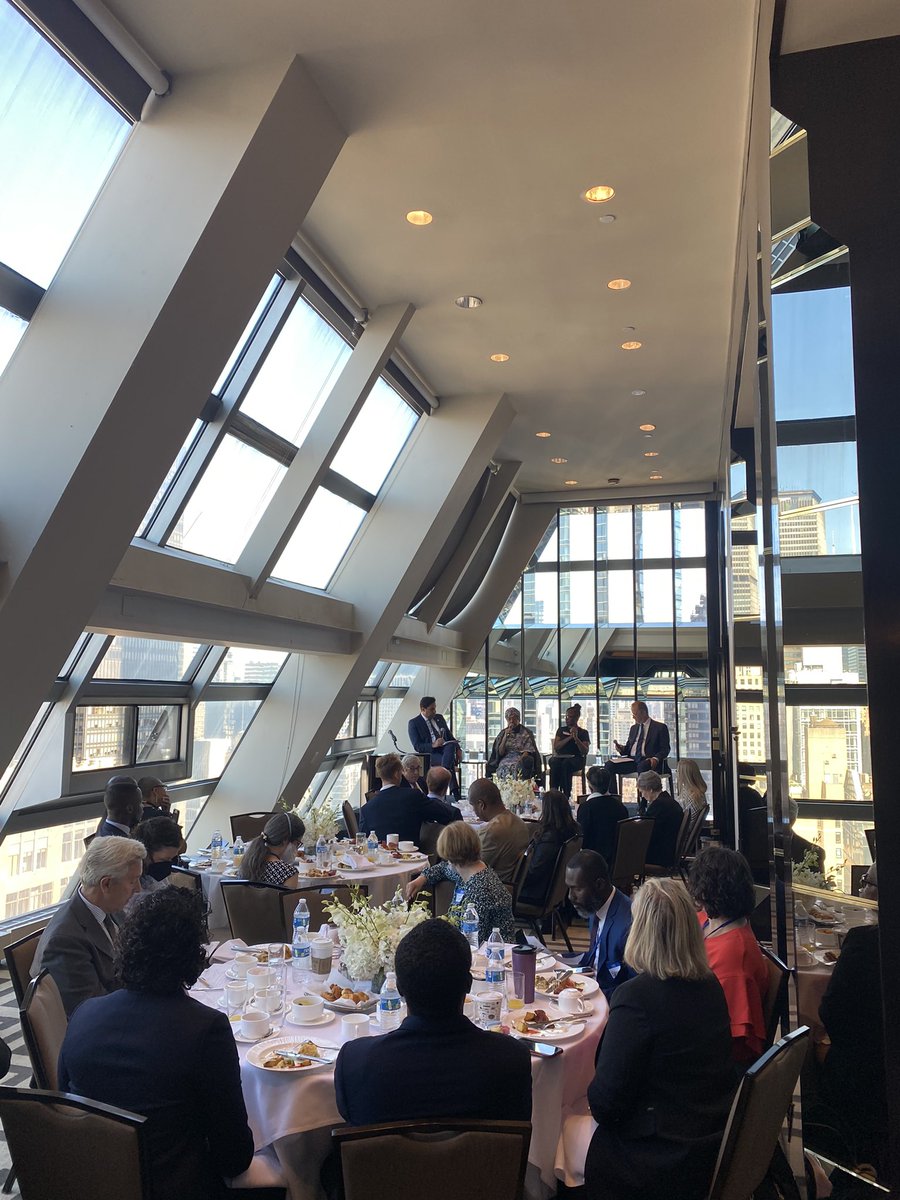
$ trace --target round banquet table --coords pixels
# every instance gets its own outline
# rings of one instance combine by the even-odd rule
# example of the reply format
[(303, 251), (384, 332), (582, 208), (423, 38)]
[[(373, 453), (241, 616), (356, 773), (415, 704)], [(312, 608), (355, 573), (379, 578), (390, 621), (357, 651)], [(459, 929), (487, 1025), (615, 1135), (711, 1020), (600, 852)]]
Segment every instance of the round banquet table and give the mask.
[[(299, 877), (299, 890), (306, 888), (317, 888), (356, 883), (367, 888), (372, 905), (380, 906), (392, 898), (398, 886), (402, 888), (409, 879), (420, 871), (427, 863), (392, 862), (391, 864), (373, 864), (370, 869), (348, 871), (338, 870), (338, 874), (330, 879)], [(228, 923), (221, 891), (222, 879), (236, 878), (229, 871), (215, 872), (210, 869), (199, 870), (203, 892), (209, 908), (208, 924), (211, 930), (226, 928)]]
[[(243, 1091), (256, 1151), (273, 1148), (288, 1180), (290, 1200), (324, 1200), (319, 1181), (320, 1167), (331, 1149), (331, 1129), (343, 1122), (336, 1105), (332, 1069), (324, 1068), (299, 1075), (262, 1070), (246, 1061), (250, 1046), (238, 1043)], [(585, 1018), (585, 1029), (580, 1035), (562, 1043), (563, 1054), (550, 1059), (532, 1057), (533, 1103), (532, 1132), (525, 1191), (529, 1200), (545, 1200), (557, 1191), (557, 1172), (575, 1174), (584, 1165), (572, 1162), (566, 1169), (566, 1156), (583, 1153), (577, 1141), (567, 1149), (563, 1133), (563, 1115), (576, 1111), (593, 1076), (596, 1047), (607, 1020), (608, 1005), (601, 991), (592, 996), (593, 1012)], [(230, 942), (218, 950), (216, 963), (203, 974), (210, 987), (197, 986), (191, 994), (206, 1005), (215, 1006), (223, 993), (225, 971), (235, 948)], [(344, 1043), (341, 1014), (337, 1013), (333, 1021), (321, 1026), (304, 1027), (287, 1022), (273, 1036), (297, 1036), (299, 1042), (307, 1037), (337, 1047)], [(289, 998), (301, 990), (286, 966), (287, 993)], [(347, 982), (334, 970), (328, 981)], [(378, 1036), (376, 1023), (371, 1023), (372, 1036)]]

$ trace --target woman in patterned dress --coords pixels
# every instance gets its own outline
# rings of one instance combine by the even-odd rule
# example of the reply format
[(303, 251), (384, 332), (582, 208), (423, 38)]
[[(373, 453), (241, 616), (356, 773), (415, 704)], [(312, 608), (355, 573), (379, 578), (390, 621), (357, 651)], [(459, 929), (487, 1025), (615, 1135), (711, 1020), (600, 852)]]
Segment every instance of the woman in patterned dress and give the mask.
[(272, 816), (265, 826), (260, 836), (251, 841), (241, 861), (241, 877), (246, 880), (294, 889), (298, 886), (296, 851), (304, 836), (305, 828), (303, 821), (294, 813), (281, 812)]

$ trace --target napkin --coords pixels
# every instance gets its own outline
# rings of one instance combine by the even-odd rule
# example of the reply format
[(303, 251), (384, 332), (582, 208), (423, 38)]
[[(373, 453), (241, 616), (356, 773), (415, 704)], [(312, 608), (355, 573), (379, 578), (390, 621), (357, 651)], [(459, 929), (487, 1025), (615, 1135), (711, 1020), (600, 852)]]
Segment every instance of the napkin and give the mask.
[(347, 851), (339, 855), (336, 861), (338, 866), (345, 866), (356, 869), (366, 868), (372, 865), (366, 856)]

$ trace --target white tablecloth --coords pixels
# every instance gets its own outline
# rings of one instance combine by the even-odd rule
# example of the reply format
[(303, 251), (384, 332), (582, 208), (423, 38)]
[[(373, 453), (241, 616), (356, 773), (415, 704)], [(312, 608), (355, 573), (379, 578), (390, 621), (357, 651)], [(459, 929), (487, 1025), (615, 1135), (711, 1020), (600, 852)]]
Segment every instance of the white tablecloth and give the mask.
[[(322, 1200), (318, 1181), (319, 1169), (330, 1148), (329, 1130), (343, 1121), (336, 1107), (332, 1069), (323, 1069), (300, 1076), (260, 1070), (245, 1061), (249, 1047), (239, 1044), (243, 1091), (256, 1151), (273, 1145), (291, 1184), (291, 1200)], [(544, 1200), (555, 1193), (564, 1114), (577, 1108), (593, 1075), (596, 1046), (608, 1016), (608, 1004), (600, 991), (592, 999), (593, 1011), (586, 1019), (583, 1034), (562, 1044), (563, 1054), (552, 1059), (532, 1058), (533, 1096), (532, 1134), (526, 1192), (531, 1200)], [(339, 1047), (344, 1041), (339, 1013), (331, 1023), (306, 1028), (286, 1023), (279, 1033), (309, 1037)], [(192, 994), (204, 1003), (215, 1005), (224, 992), (199, 988)], [(288, 966), (286, 970), (289, 996), (299, 991)], [(208, 977), (213, 984), (220, 982), (225, 967), (212, 969)], [(231, 943), (219, 952), (232, 953)]]

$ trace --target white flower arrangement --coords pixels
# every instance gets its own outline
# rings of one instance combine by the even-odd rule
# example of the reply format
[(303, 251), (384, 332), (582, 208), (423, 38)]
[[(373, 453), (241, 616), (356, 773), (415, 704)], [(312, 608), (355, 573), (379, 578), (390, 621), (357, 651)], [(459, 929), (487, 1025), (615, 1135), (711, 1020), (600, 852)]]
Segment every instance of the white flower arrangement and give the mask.
[(504, 779), (498, 779), (497, 783), (504, 805), (509, 809), (514, 812), (520, 809), (530, 807), (534, 801), (533, 781), (519, 778), (508, 777)]
[(307, 794), (301, 802), (292, 810), (303, 822), (305, 827), (304, 844), (314, 847), (320, 835), (327, 840), (336, 836), (338, 825), (336, 808), (328, 798), (314, 804), (311, 795)]
[(367, 897), (361, 893), (358, 887), (351, 887), (351, 899), (348, 905), (333, 900), (323, 903), (332, 923), (338, 928), (342, 950), (342, 963), (348, 977), (357, 980), (371, 980), (394, 968), (394, 959), (398, 944), (410, 930), (430, 917), (428, 905), (426, 901), (416, 901), (408, 909), (399, 888), (392, 899), (382, 906), (370, 906)]
[(802, 863), (792, 863), (792, 876), (793, 882), (820, 890), (836, 890), (836, 881), (832, 873), (823, 874), (818, 868), (819, 860), (817, 854), (813, 851), (807, 851), (804, 855)]

